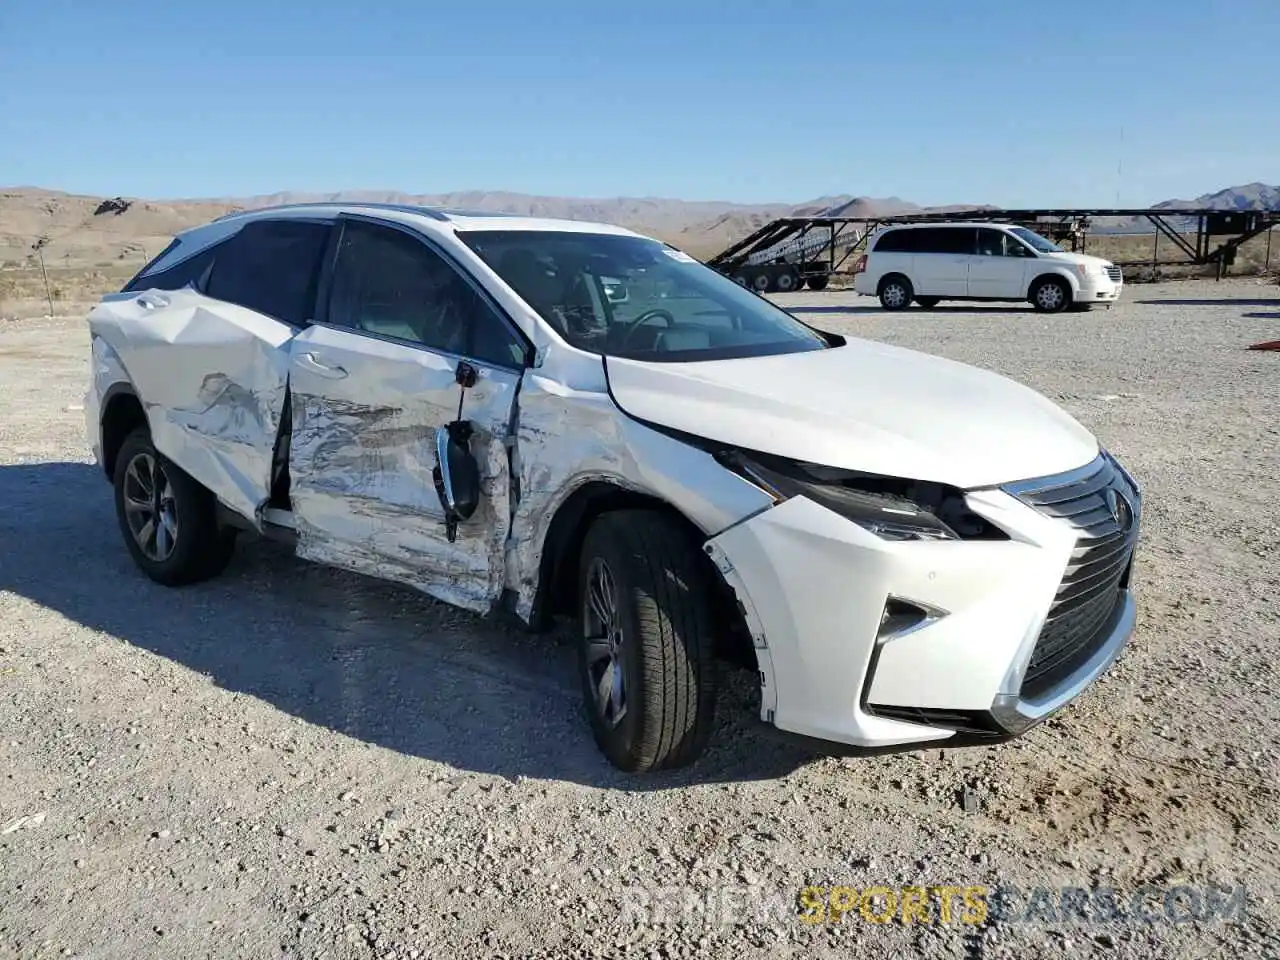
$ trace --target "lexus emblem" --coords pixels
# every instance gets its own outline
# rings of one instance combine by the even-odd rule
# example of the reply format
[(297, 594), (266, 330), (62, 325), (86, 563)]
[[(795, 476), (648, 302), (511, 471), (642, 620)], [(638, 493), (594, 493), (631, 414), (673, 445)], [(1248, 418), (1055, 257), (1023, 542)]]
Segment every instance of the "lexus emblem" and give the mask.
[(1127, 531), (1133, 523), (1133, 508), (1125, 496), (1114, 488), (1108, 487), (1105, 492), (1106, 505), (1113, 520), (1122, 531)]

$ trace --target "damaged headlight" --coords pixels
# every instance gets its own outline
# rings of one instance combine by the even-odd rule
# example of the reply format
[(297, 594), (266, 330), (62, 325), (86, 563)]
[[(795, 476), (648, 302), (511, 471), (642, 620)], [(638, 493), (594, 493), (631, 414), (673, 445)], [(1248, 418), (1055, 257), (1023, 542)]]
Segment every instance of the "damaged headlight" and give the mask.
[(716, 453), (718, 462), (754, 484), (779, 502), (802, 495), (852, 521), (882, 539), (893, 541), (925, 541), (975, 539), (1008, 539), (1004, 533), (968, 508), (962, 491), (947, 485), (880, 476), (735, 449)]

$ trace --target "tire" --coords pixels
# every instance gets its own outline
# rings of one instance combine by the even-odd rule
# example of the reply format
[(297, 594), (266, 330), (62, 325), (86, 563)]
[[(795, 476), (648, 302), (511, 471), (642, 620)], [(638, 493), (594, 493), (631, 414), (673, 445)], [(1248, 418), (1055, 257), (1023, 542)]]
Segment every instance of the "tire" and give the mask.
[(913, 289), (909, 279), (899, 274), (892, 274), (882, 279), (879, 286), (878, 294), (882, 307), (887, 310), (894, 311), (903, 310), (910, 306), (913, 296)]
[(941, 298), (937, 297), (916, 297), (915, 302), (921, 307), (925, 309), (934, 309), (939, 303)]
[(733, 275), (734, 282), (745, 288), (749, 288), (750, 286), (748, 275), (741, 273)]
[(1065, 281), (1054, 277), (1046, 277), (1036, 282), (1032, 288), (1030, 300), (1037, 312), (1048, 313), (1055, 313), (1060, 312), (1068, 308), (1072, 301), (1070, 289)]
[(808, 278), (807, 283), (809, 289), (813, 291), (821, 291), (827, 288), (829, 278), (826, 276), (813, 276)]
[(773, 285), (770, 275), (766, 272), (761, 272), (752, 276), (751, 281), (751, 286), (758, 294), (763, 294), (769, 291)]
[(776, 283), (776, 287), (779, 292), (790, 292), (794, 290), (803, 283), (797, 279), (796, 275), (789, 273), (782, 273), (777, 276)]
[[(208, 490), (157, 452), (146, 428), (141, 426), (126, 437), (117, 456), (113, 480), (117, 517), (125, 543), (136, 564), (154, 581), (171, 587), (190, 584), (216, 576), (226, 568), (234, 550), (235, 530), (219, 528), (215, 498)], [(156, 515), (168, 518), (157, 526)]]
[[(580, 559), (578, 584), (580, 603), (579, 671), (585, 707), (597, 746), (614, 766), (629, 773), (683, 767), (697, 759), (705, 748), (713, 724), (715, 704), (714, 634), (704, 560), (672, 517), (650, 510), (621, 510), (598, 517), (586, 535)], [(621, 676), (620, 687), (607, 678)], [(608, 683), (607, 695), (598, 693)]]

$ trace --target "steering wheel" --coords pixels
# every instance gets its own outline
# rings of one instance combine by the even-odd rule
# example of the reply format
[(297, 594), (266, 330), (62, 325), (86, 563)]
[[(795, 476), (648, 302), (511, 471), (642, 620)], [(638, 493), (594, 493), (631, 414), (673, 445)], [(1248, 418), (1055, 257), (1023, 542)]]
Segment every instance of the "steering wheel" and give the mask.
[(617, 341), (617, 348), (623, 348), (636, 329), (653, 319), (659, 318), (663, 319), (668, 327), (674, 326), (676, 322), (674, 318), (667, 310), (660, 308), (652, 308), (643, 312), (635, 319), (626, 324)]

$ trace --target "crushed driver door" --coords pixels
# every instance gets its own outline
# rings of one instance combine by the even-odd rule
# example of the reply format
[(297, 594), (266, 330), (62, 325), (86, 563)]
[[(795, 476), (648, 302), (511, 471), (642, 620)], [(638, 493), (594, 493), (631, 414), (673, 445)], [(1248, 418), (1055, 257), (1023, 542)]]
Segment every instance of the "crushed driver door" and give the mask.
[[(342, 218), (332, 273), (322, 285), (319, 320), (290, 343), (291, 440), (290, 447), (291, 500), (301, 557), (407, 584), (439, 599), (480, 613), (489, 610), (505, 582), (505, 545), (510, 525), (510, 477), (507, 445), (524, 351), (483, 292), (422, 237), (409, 229), (352, 216)], [(457, 419), (460, 413), (473, 427), (469, 448), (478, 461), (482, 495), (477, 513), (458, 525), (454, 541), (447, 537), (444, 513), (433, 483), (436, 430)], [(477, 368), (476, 384), (463, 391), (455, 372), (463, 358)]]

